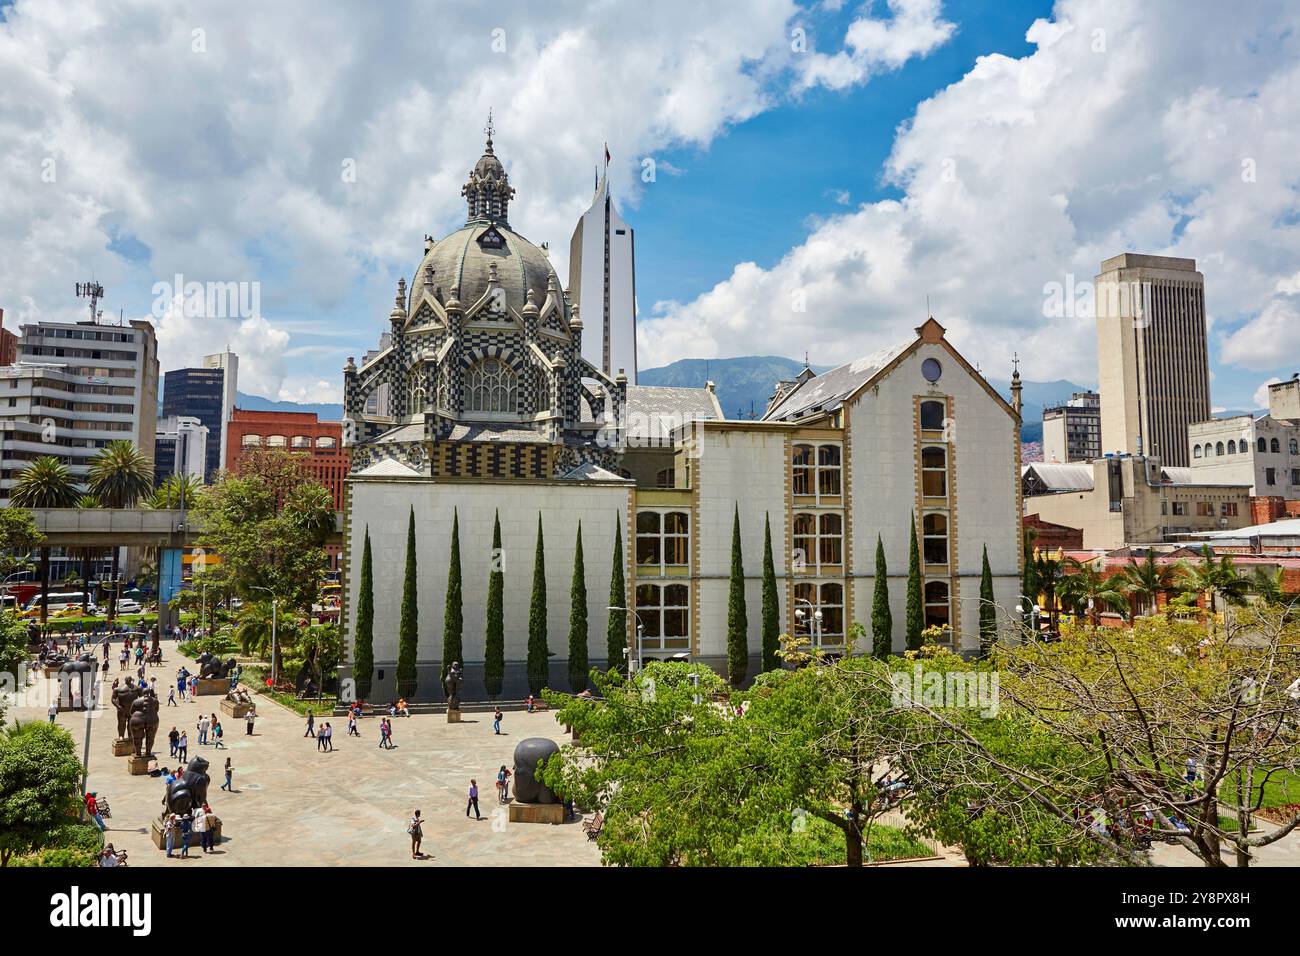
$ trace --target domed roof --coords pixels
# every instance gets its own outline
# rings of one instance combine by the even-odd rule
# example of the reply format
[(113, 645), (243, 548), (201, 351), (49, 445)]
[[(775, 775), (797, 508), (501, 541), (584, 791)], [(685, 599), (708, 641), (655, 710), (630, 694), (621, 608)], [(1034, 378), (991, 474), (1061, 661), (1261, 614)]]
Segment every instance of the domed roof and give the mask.
[(503, 290), (506, 306), (518, 312), (526, 306), (528, 290), (532, 291), (534, 304), (540, 308), (547, 299), (549, 278), (556, 275), (556, 286), (560, 286), (559, 280), (545, 252), (501, 223), (477, 220), (435, 243), (422, 260), (413, 280), (413, 288), (422, 288), (430, 269), (432, 286), (441, 290), (442, 301), (450, 300), (452, 288), (459, 288), (459, 301), (467, 309), (482, 298), (490, 287), (493, 265), (497, 281)]

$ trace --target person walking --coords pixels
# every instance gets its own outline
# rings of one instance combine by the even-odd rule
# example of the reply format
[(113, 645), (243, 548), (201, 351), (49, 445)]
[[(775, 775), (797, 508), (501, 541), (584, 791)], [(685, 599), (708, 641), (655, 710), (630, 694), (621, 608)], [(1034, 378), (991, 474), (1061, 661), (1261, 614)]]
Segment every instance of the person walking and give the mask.
[(481, 819), (478, 804), (478, 790), (476, 780), (472, 779), (468, 793), (468, 797), (465, 815), (468, 818), (471, 807), (474, 812), (476, 819)]
[(303, 737), (316, 737), (314, 729), (314, 716), (313, 711), (309, 709), (306, 715), (306, 730)]
[(214, 717), (213, 727), (212, 731), (214, 739), (214, 745), (216, 749), (225, 749), (223, 741), (224, 731), (222, 725), (219, 720)]
[(246, 735), (253, 735), (254, 727), (256, 716), (255, 710), (251, 709), (246, 713)]
[(323, 724), (316, 736), (317, 747), (319, 752), (326, 750), (327, 733), (326, 732), (328, 724)]
[(233, 771), (232, 758), (227, 756), (224, 767), (224, 775), (225, 779), (220, 789), (233, 792), (232, 780), (233, 776)]
[(129, 656), (129, 652), (124, 648), (119, 655), (119, 669), (123, 671), (127, 670), (127, 665)]
[(179, 737), (176, 756), (183, 764), (187, 761), (188, 745), (188, 740), (187, 731), (183, 731)]
[(57, 699), (53, 699), (50, 704), (47, 711), (49, 723), (54, 725), (58, 712), (58, 706)]
[(169, 756), (174, 758), (177, 754), (180, 734), (174, 725), (168, 735), (170, 749)]
[(380, 740), (379, 747), (385, 749), (393, 749), (391, 724), (387, 718), (381, 718), (380, 731)]
[(348, 725), (347, 736), (360, 736), (357, 724), (355, 713), (349, 711), (348, 720)]
[(209, 720), (207, 715), (200, 715), (196, 726), (198, 733), (198, 741), (200, 745), (206, 745), (209, 726)]
[(193, 822), (188, 814), (181, 818), (180, 825), (181, 847), (181, 858), (188, 858), (188, 850), (190, 845), (193, 829)]
[(167, 701), (167, 706), (178, 706), (176, 699), (176, 688), (169, 688), (168, 700)]
[(501, 734), (501, 724), (503, 713), (499, 706), (495, 708), (493, 724), (494, 732), (497, 736)]
[(106, 830), (106, 826), (104, 822), (98, 806), (96, 792), (90, 791), (86, 793), (85, 802), (86, 811), (88, 816), (98, 827), (102, 832)]
[(421, 817), (421, 811), (416, 809), (409, 823), (407, 831), (411, 838), (412, 844), (411, 848), (412, 854), (412, 859), (419, 859), (423, 857), (421, 849), (422, 837), (423, 837), (422, 828), (423, 821)]
[(326, 752), (332, 752), (334, 749), (332, 743), (332, 725), (327, 721), (323, 729), (324, 735), (325, 733)]

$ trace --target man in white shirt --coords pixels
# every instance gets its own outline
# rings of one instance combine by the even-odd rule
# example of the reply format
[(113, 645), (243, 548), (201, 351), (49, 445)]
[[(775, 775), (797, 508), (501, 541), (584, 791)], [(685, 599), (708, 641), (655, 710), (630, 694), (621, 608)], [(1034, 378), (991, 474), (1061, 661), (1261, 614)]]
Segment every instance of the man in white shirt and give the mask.
[(207, 816), (202, 806), (194, 808), (192, 820), (192, 831), (199, 836), (201, 848), (206, 855), (209, 851), (207, 834), (209, 830)]

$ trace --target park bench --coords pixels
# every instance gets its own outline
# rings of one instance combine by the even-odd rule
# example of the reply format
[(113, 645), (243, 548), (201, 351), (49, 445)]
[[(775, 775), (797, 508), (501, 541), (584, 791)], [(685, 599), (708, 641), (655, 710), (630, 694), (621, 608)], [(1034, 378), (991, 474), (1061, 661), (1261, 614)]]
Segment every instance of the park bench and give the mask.
[(583, 823), (583, 829), (589, 839), (594, 840), (598, 838), (603, 828), (604, 820), (603, 813), (597, 812), (591, 819)]

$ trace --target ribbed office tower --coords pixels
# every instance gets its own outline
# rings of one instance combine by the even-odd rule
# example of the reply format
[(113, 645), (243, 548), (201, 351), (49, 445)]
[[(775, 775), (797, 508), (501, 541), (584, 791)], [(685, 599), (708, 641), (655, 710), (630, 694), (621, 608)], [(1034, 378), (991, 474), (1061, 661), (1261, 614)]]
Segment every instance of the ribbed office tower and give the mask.
[(1165, 465), (1189, 466), (1188, 425), (1209, 419), (1211, 412), (1203, 275), (1196, 270), (1195, 260), (1126, 253), (1103, 261), (1095, 283), (1101, 408), (1102, 453), (1121, 452), (1159, 457)]

